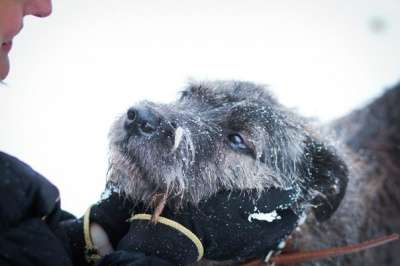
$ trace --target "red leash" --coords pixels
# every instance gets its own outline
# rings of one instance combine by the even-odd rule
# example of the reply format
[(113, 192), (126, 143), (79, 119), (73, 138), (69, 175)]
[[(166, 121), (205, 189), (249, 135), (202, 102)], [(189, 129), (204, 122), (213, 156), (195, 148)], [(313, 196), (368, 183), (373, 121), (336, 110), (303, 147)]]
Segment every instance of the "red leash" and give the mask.
[[(293, 253), (287, 254), (283, 253), (278, 255), (272, 256), (268, 262), (272, 264), (278, 265), (295, 264), (310, 261), (317, 260), (321, 260), (330, 257), (334, 257), (349, 254), (376, 247), (380, 246), (399, 239), (399, 234), (392, 234), (392, 235), (380, 237), (370, 240), (346, 246), (340, 247), (336, 247), (314, 251), (298, 251)], [(260, 266), (264, 264), (263, 260), (255, 260), (242, 264), (239, 266)]]

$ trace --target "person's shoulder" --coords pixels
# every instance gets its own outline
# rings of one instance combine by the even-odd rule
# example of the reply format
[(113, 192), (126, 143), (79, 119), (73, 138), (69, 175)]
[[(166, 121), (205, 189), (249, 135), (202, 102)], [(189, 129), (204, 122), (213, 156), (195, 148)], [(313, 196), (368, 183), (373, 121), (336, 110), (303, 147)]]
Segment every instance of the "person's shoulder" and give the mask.
[(18, 159), (2, 151), (0, 151), (0, 163), (2, 163), (6, 161), (9, 161), (18, 160)]
[(11, 170), (12, 169), (13, 171), (18, 170), (17, 172), (21, 172), (27, 173), (31, 172), (31, 174), (39, 175), (38, 174), (38, 173), (32, 169), (29, 165), (23, 162), (17, 158), (11, 155), (4, 152), (0, 151), (0, 169), (4, 170), (7, 169)]
[[(0, 151), (0, 174), (4, 173), (2, 174), (8, 173), (8, 175), (12, 174), (14, 176), (22, 177), (24, 178), (29, 176), (29, 177), (33, 178), (38, 181), (36, 182), (43, 183), (49, 183), (49, 181), (39, 173), (26, 163), (11, 155), (4, 152)], [(56, 193), (58, 194), (58, 190)]]
[(25, 190), (31, 194), (46, 195), (47, 198), (55, 200), (59, 198), (59, 192), (58, 188), (54, 185), (47, 179), (27, 164), (23, 162), (17, 158), (4, 152), (0, 151), (0, 188), (4, 189), (11, 188), (16, 191), (19, 190)]

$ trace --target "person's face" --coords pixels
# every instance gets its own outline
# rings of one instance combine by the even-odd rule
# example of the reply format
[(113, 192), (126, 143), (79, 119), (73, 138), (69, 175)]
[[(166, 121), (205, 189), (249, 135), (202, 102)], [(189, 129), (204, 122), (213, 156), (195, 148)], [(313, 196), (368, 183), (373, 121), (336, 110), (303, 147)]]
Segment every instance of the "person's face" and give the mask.
[(39, 17), (45, 17), (51, 14), (52, 7), (51, 0), (0, 0), (0, 41), (1, 45), (0, 50), (0, 80), (3, 80), (7, 75), (9, 71), (9, 62), (8, 55), (12, 47), (12, 40), (18, 33), (22, 29), (23, 23), (23, 17), (27, 15), (33, 15)]

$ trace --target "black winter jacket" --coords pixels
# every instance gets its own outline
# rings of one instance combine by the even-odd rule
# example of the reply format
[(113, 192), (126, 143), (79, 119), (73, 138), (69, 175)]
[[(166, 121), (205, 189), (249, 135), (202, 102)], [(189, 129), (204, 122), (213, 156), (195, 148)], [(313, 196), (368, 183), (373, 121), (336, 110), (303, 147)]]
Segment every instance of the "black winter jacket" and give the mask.
[(42, 176), (24, 163), (13, 157), (0, 151), (0, 265), (25, 266), (73, 266), (70, 258), (63, 244), (55, 234), (59, 221), (74, 217), (66, 212), (61, 211), (59, 200), (59, 193), (58, 189)]

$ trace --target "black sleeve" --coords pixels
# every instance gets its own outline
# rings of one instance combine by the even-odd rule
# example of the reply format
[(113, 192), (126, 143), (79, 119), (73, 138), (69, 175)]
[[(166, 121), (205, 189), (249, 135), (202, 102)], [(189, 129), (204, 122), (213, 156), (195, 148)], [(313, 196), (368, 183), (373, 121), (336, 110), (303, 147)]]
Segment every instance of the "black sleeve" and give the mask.
[(0, 152), (0, 232), (8, 227), (17, 225), (20, 222), (28, 217), (36, 217), (41, 218), (50, 216), (57, 207), (57, 203), (59, 200), (59, 193), (57, 188), (46, 179), (24, 163), (13, 157)]
[(155, 256), (172, 262), (176, 265), (188, 265), (202, 258), (217, 260), (233, 260), (240, 261), (253, 258), (266, 256), (269, 251), (277, 250), (280, 243), (294, 230), (298, 223), (300, 210), (296, 210), (295, 202), (297, 198), (296, 190), (269, 189), (258, 195), (255, 191), (245, 192), (239, 191), (233, 192), (223, 191), (196, 206), (187, 206), (179, 210), (169, 208), (165, 208), (157, 224), (150, 223), (151, 215), (144, 213), (137, 213), (131, 219), (130, 230), (119, 243), (117, 250), (137, 252), (142, 252), (149, 256)]
[[(282, 190), (272, 188), (260, 194), (254, 191), (223, 191), (202, 202), (197, 206), (187, 205), (177, 209), (167, 206), (156, 224), (150, 223), (151, 215), (146, 207), (138, 204), (134, 206), (116, 193), (92, 207), (88, 216), (91, 222), (97, 222), (105, 229), (116, 251), (100, 260), (99, 265), (111, 266), (116, 265), (124, 266), (157, 265), (188, 265), (202, 258), (217, 260), (233, 260), (240, 261), (267, 255), (269, 251), (278, 249), (279, 244), (292, 232), (297, 225), (301, 211), (296, 208), (297, 190)], [(73, 252), (74, 263), (82, 262), (87, 245), (84, 238), (84, 223), (82, 219), (62, 222), (69, 238)]]
[(61, 242), (55, 236), (48, 226), (40, 218), (31, 218), (19, 223), (17, 226), (9, 228), (1, 232), (0, 237), (0, 265), (27, 266), (72, 266), (70, 259)]
[(59, 196), (58, 189), (46, 179), (24, 163), (13, 157), (0, 152), (0, 265), (46, 266), (48, 265), (73, 266), (62, 242), (54, 235), (53, 231), (61, 220), (72, 216), (60, 209)]

